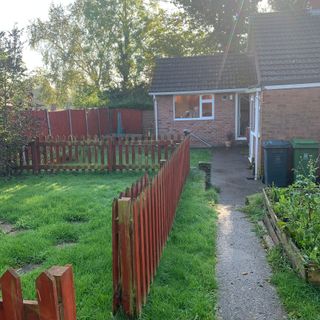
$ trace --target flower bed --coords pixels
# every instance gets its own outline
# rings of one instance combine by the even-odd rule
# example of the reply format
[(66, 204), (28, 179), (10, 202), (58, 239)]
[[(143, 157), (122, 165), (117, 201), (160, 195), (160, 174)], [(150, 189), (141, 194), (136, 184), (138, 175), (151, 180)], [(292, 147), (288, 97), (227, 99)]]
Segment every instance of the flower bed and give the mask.
[(297, 270), (301, 276), (309, 282), (320, 286), (320, 187), (314, 181), (313, 176), (305, 178), (301, 176), (294, 185), (287, 188), (272, 188), (264, 190), (264, 198), (267, 211), (264, 222), (274, 242), (282, 245), (292, 264)]

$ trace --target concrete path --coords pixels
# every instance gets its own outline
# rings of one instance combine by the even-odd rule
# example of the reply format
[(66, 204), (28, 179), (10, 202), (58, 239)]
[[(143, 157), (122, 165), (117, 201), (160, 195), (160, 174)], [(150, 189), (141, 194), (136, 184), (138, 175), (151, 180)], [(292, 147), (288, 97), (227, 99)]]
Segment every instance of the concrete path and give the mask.
[(285, 313), (279, 301), (276, 291), (270, 284), (271, 271), (266, 259), (266, 254), (253, 230), (253, 226), (247, 219), (244, 213), (238, 211), (244, 204), (246, 196), (257, 192), (263, 186), (258, 182), (246, 178), (252, 176), (252, 172), (247, 169), (248, 163), (245, 150), (238, 148), (229, 150), (223, 149), (216, 149), (214, 153), (212, 171), (212, 184), (220, 188), (220, 203), (218, 207), (218, 235), (217, 244), (218, 258), (216, 271), (218, 283), (218, 318), (225, 320), (271, 320), (286, 319)]

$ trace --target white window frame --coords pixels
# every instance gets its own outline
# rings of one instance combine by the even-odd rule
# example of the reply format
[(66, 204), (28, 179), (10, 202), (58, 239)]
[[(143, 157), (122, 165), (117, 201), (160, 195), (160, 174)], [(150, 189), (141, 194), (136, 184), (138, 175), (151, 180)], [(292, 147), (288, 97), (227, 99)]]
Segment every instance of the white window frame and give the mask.
[[(198, 95), (192, 94), (188, 95), (186, 94), (184, 95), (191, 96), (199, 96), (199, 113), (200, 117), (196, 118), (176, 118), (175, 113), (175, 109), (176, 97), (179, 95), (174, 95), (173, 98), (173, 117), (174, 121), (184, 121), (203, 120), (214, 120), (215, 110), (215, 95), (211, 93), (205, 93), (207, 94), (202, 94)], [(208, 117), (203, 117), (202, 114), (203, 103), (211, 103), (212, 105), (212, 116)], [(202, 99), (204, 98), (202, 97), (207, 95), (211, 95), (212, 97), (212, 99)]]

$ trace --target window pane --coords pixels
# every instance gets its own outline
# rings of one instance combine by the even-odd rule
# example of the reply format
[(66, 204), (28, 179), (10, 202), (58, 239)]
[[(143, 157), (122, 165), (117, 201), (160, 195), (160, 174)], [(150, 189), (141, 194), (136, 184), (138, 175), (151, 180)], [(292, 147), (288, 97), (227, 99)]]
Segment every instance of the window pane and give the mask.
[(178, 96), (176, 97), (175, 110), (175, 117), (176, 119), (183, 118), (199, 118), (200, 116), (199, 109), (200, 111), (199, 104), (199, 96)]
[(202, 98), (202, 100), (212, 100), (212, 95), (203, 95)]
[(203, 103), (202, 106), (202, 117), (212, 117), (212, 103)]

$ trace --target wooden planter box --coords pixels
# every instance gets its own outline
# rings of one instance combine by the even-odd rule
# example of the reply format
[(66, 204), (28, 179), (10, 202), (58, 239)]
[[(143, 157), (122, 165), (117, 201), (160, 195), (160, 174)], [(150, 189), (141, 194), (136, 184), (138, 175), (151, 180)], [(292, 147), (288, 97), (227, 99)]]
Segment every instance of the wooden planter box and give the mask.
[(319, 287), (320, 287), (320, 266), (316, 264), (311, 262), (307, 262), (297, 247), (289, 236), (285, 232), (280, 229), (278, 224), (279, 220), (274, 211), (265, 190), (263, 190), (264, 201), (266, 209), (266, 213), (263, 221), (268, 231), (270, 236), (275, 244), (280, 244), (283, 248), (292, 265), (298, 272), (303, 279), (308, 282)]

